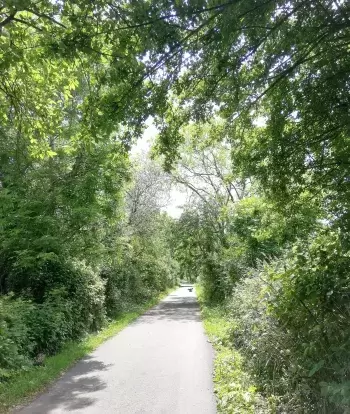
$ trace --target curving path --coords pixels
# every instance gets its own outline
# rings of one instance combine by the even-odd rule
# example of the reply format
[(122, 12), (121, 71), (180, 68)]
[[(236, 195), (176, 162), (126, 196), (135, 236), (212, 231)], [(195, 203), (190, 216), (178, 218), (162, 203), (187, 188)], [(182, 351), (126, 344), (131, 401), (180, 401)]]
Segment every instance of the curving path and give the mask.
[(185, 287), (181, 287), (114, 337), (106, 342), (93, 353), (83, 359), (67, 372), (45, 393), (37, 398), (28, 406), (15, 412), (23, 414), (63, 413), (106, 414), (110, 413), (131, 414), (212, 414), (216, 412), (212, 383), (212, 367), (213, 351), (205, 336), (195, 295)]

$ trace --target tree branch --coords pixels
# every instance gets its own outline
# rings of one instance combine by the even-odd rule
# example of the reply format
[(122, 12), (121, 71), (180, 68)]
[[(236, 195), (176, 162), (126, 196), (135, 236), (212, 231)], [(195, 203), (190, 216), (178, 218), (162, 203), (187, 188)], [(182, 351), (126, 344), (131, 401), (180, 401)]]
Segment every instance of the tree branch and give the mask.
[(66, 27), (63, 23), (59, 22), (50, 16), (47, 15), (43, 13), (40, 13), (34, 10), (30, 9), (25, 9), (23, 10), (31, 13), (37, 16), (37, 17), (42, 18), (49, 20), (53, 23), (62, 27), (63, 28), (67, 29), (67, 25)]
[(16, 16), (17, 11), (14, 12), (9, 15), (1, 22), (0, 23), (0, 29), (9, 23), (13, 20), (14, 20), (15, 14)]

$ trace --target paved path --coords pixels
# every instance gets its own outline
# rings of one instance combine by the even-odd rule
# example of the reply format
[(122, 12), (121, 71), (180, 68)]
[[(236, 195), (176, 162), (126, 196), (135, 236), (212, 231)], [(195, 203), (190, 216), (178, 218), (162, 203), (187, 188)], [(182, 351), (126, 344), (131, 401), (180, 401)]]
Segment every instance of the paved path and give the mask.
[(84, 358), (58, 380), (54, 386), (23, 409), (15, 412), (23, 414), (38, 414), (47, 413), (54, 414), (71, 412), (89, 414), (106, 414), (110, 413), (131, 414), (211, 414), (216, 412), (211, 376), (213, 351), (205, 336), (200, 318), (198, 305), (194, 293), (190, 293), (186, 287), (181, 287), (158, 305), (139, 318), (117, 335), (103, 344), (95, 352)]

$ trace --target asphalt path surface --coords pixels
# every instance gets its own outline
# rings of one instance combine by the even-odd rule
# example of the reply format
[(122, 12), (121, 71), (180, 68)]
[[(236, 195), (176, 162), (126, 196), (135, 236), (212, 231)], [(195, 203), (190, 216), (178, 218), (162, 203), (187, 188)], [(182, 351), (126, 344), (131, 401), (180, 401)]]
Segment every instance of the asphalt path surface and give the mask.
[(54, 414), (71, 412), (89, 414), (119, 413), (126, 414), (211, 414), (216, 412), (212, 381), (212, 370), (213, 350), (205, 335), (200, 317), (199, 307), (194, 292), (189, 292), (188, 287), (181, 287), (114, 337), (103, 344), (94, 352), (83, 359), (67, 372), (46, 392), (37, 398), (28, 406), (14, 412), (24, 414), (38, 414), (47, 413)]

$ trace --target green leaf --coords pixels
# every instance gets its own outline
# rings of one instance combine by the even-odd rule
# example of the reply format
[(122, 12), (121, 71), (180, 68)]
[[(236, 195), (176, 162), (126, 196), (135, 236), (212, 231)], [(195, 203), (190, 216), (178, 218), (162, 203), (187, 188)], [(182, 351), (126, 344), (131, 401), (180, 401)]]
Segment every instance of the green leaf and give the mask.
[(310, 371), (308, 375), (310, 377), (311, 377), (323, 367), (325, 362), (326, 361), (322, 360), (320, 361), (316, 364), (313, 367)]

